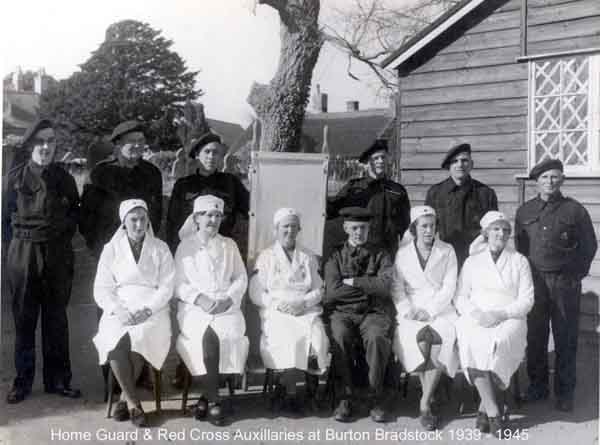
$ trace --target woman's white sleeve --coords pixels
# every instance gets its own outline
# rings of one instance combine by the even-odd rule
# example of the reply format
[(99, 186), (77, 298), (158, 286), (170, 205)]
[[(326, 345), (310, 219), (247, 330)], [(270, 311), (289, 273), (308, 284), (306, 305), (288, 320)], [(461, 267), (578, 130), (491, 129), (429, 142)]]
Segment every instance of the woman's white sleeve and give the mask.
[(472, 280), (472, 273), (474, 273), (471, 269), (470, 257), (469, 259), (468, 257), (463, 266), (458, 282), (458, 287), (454, 301), (457, 311), (462, 315), (467, 315), (477, 308), (477, 306), (471, 302)]
[(177, 249), (175, 257), (175, 296), (180, 300), (193, 305), (200, 292), (190, 281), (189, 276), (194, 275), (194, 260), (193, 256), (190, 252), (186, 252), (185, 245), (181, 242)]
[(158, 254), (159, 260), (159, 276), (158, 287), (150, 299), (148, 306), (151, 309), (152, 313), (156, 313), (168, 304), (173, 295), (175, 282), (175, 267), (173, 259), (168, 247), (165, 244), (162, 249), (160, 249)]
[(97, 305), (107, 314), (112, 314), (120, 305), (116, 292), (118, 284), (110, 266), (115, 259), (114, 252), (112, 246), (107, 244), (103, 249), (98, 264), (93, 287), (94, 299)]
[(519, 260), (519, 275), (518, 292), (516, 300), (504, 308), (509, 318), (513, 318), (524, 319), (533, 306), (534, 300), (534, 288), (530, 266), (526, 258), (520, 255)]
[(262, 308), (267, 308), (272, 304), (272, 299), (266, 285), (267, 282), (268, 268), (269, 267), (265, 252), (262, 252), (259, 256), (256, 262), (254, 271), (249, 283), (249, 295), (252, 302), (256, 305)]
[(248, 286), (248, 279), (246, 269), (237, 246), (233, 240), (230, 240), (228, 248), (232, 249), (231, 262), (232, 260), (232, 280), (230, 285), (225, 294), (233, 301), (233, 307), (240, 308), (243, 295), (246, 291)]
[(304, 303), (307, 308), (315, 306), (321, 302), (323, 294), (323, 282), (318, 272), (318, 264), (316, 258), (310, 255), (309, 260), (309, 271), (311, 278), (311, 290), (305, 295), (304, 299)]
[(444, 264), (446, 270), (445, 270), (441, 288), (428, 302), (425, 308), (431, 317), (435, 317), (446, 309), (451, 303), (456, 291), (457, 283), (457, 259), (453, 248), (450, 252), (446, 265)]

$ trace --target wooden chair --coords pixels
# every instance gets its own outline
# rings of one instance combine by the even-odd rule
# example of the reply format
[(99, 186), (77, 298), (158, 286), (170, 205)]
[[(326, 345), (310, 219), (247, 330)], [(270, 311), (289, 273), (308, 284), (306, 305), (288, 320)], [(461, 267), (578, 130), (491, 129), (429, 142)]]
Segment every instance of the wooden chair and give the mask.
[[(160, 414), (161, 410), (161, 384), (162, 372), (152, 367), (153, 385), (153, 393), (155, 401), (156, 408), (156, 412)], [(113, 375), (112, 370), (110, 366), (108, 366), (107, 382), (106, 387), (105, 395), (107, 403), (106, 416), (108, 418), (110, 418), (112, 414), (113, 396), (113, 390), (115, 379)]]

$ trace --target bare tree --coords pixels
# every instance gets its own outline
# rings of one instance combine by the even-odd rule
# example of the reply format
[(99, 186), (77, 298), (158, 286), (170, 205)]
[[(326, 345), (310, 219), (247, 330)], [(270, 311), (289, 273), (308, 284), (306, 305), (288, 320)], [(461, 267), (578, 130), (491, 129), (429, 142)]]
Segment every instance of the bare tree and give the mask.
[(270, 6), (278, 12), (281, 22), (280, 34), (281, 46), (278, 68), (274, 77), (268, 85), (254, 83), (247, 100), (254, 110), (262, 125), (259, 151), (298, 151), (305, 109), (308, 101), (312, 75), (323, 43), (328, 42), (348, 54), (348, 75), (358, 80), (352, 69), (352, 60), (366, 64), (385, 88), (389, 90), (395, 89), (394, 75), (383, 70), (378, 63), (407, 39), (429, 23), (441, 12), (456, 4), (459, 0), (370, 0), (354, 0), (351, 7), (334, 8), (331, 24), (321, 26), (319, 22), (320, 0), (249, 0), (253, 10), (260, 4)]

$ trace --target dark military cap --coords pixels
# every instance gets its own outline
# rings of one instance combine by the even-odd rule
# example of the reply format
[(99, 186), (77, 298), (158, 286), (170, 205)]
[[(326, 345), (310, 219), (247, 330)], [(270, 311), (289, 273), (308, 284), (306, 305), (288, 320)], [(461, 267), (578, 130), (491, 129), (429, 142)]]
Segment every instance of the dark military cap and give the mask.
[(547, 159), (534, 166), (530, 172), (530, 178), (536, 180), (540, 175), (549, 170), (558, 169), (556, 170), (564, 171), (563, 164), (560, 160), (556, 159)]
[(23, 137), (21, 144), (21, 146), (26, 147), (30, 144), (31, 140), (35, 135), (38, 132), (44, 129), (49, 128), (53, 128), (53, 123), (48, 119), (39, 119), (30, 126), (27, 130)]
[(464, 152), (471, 153), (471, 148), (470, 144), (466, 143), (461, 143), (456, 145), (449, 149), (444, 158), (440, 166), (445, 169), (449, 169), (449, 165), (453, 157), (459, 154)]
[(388, 152), (388, 147), (387, 140), (383, 139), (376, 139), (371, 146), (361, 153), (359, 160), (360, 163), (367, 163), (370, 156), (374, 153), (378, 151), (382, 151)]
[(363, 222), (368, 221), (372, 218), (372, 213), (368, 210), (364, 208), (355, 206), (353, 207), (347, 207), (340, 209), (339, 213), (344, 219), (344, 221), (356, 221)]
[(131, 121), (126, 121), (119, 124), (113, 131), (110, 137), (110, 142), (114, 142), (120, 137), (128, 133), (138, 131), (143, 132), (142, 124), (138, 121), (134, 120), (129, 120)]
[(207, 132), (197, 138), (192, 140), (191, 147), (189, 152), (189, 156), (194, 159), (196, 157), (197, 153), (201, 148), (210, 143), (217, 142), (215, 143), (223, 144), (221, 138), (216, 134), (211, 132)]

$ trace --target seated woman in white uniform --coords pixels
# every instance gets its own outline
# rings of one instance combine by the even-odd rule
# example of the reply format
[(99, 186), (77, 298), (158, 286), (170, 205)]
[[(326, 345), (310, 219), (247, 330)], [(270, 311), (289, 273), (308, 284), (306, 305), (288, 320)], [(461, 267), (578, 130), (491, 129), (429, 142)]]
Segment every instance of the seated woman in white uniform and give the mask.
[(98, 351), (100, 364), (104, 364), (108, 360), (116, 379), (122, 388), (121, 399), (116, 405), (113, 416), (117, 421), (131, 420), (137, 427), (146, 426), (147, 420), (136, 392), (135, 383), (146, 359), (155, 369), (161, 369), (169, 350), (171, 342), (171, 325), (169, 313), (169, 301), (173, 295), (175, 271), (173, 259), (167, 245), (154, 236), (148, 215), (148, 209), (144, 200), (130, 199), (120, 203), (119, 214), (122, 224), (113, 237), (104, 247), (100, 257), (94, 284), (94, 298), (103, 313), (99, 323), (98, 332), (93, 341)]
[(260, 347), (262, 359), (266, 368), (277, 370), (286, 370), (276, 388), (273, 402), (295, 411), (301, 410), (301, 403), (296, 398), (296, 385), (299, 374), (293, 370), (304, 371), (306, 380), (305, 400), (309, 408), (315, 408), (315, 397), (318, 384), (318, 375), (323, 373), (329, 364), (329, 342), (321, 318), (322, 280), (318, 273), (318, 263), (316, 257), (298, 245), (296, 239), (301, 228), (299, 212), (291, 208), (281, 208), (275, 214), (273, 219), (276, 242), (261, 252), (256, 262), (255, 269), (256, 273), (250, 282), (250, 298), (260, 309), (262, 332)]
[(458, 355), (455, 347), (456, 337), (454, 325), (457, 315), (452, 304), (457, 282), (457, 260), (453, 247), (436, 237), (436, 214), (434, 209), (428, 206), (416, 206), (411, 209), (411, 223), (408, 230), (413, 239), (401, 245), (395, 257), (393, 295), (397, 310), (397, 327), (394, 342), (394, 351), (408, 373), (418, 373), (423, 392), (420, 402), (420, 420), (423, 427), (428, 430), (435, 430), (439, 423), (439, 417), (431, 412), (431, 400), (442, 373), (453, 377), (458, 367)]
[(242, 298), (247, 288), (247, 273), (236, 243), (231, 239), (217, 233), (223, 217), (224, 201), (212, 195), (203, 195), (195, 199), (192, 213), (179, 231), (180, 243), (175, 254), (176, 274), (176, 284), (175, 295), (179, 301), (177, 315), (180, 331), (176, 344), (176, 349), (192, 376), (204, 376), (205, 397), (200, 399), (196, 408), (196, 417), (201, 418), (208, 412), (209, 420), (216, 425), (224, 424), (224, 414), (218, 398), (219, 374), (243, 374), (249, 345), (245, 332), (245, 320), (240, 308)]
[(533, 304), (534, 292), (530, 267), (526, 258), (507, 245), (511, 231), (511, 226), (505, 215), (497, 211), (488, 211), (481, 220), (482, 235), (472, 243), (470, 255), (465, 262), (461, 271), (455, 304), (460, 316), (456, 323), (457, 336), (461, 365), (468, 379), (477, 389), (481, 399), (476, 425), (482, 432), (490, 432), (495, 435), (502, 435), (502, 416), (496, 397), (496, 388), (505, 389), (509, 386), (511, 377), (518, 368), (525, 355), (527, 327), (526, 317)]

